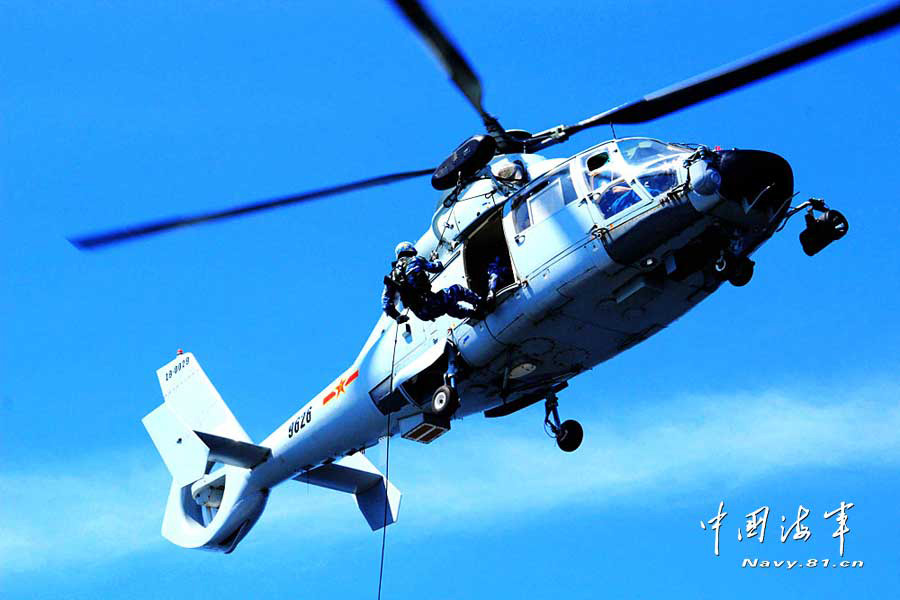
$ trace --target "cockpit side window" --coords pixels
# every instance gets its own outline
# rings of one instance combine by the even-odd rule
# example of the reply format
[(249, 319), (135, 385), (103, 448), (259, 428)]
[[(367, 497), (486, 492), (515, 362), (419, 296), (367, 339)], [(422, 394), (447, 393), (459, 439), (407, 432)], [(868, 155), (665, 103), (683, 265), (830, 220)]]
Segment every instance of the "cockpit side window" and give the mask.
[(625, 179), (619, 178), (612, 181), (607, 185), (603, 189), (595, 198), (595, 202), (605, 218), (609, 218), (642, 200)]
[(589, 172), (595, 171), (607, 165), (609, 161), (609, 155), (606, 151), (599, 153), (592, 156), (587, 159), (585, 164), (586, 168)]
[(588, 178), (590, 187), (594, 190), (601, 191), (610, 183), (614, 180), (621, 178), (621, 175), (617, 169), (606, 167), (597, 170), (588, 172)]
[(585, 162), (589, 186), (594, 190), (593, 198), (604, 217), (608, 219), (616, 214), (642, 200), (634, 191), (618, 169), (608, 162), (608, 156), (605, 152), (591, 157)]

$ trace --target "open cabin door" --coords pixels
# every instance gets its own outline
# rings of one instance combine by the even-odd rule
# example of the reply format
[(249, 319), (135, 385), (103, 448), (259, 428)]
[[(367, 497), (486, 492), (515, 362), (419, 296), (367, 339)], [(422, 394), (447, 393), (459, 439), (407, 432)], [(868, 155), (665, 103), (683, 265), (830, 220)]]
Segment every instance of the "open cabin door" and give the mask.
[(463, 254), (467, 286), (484, 299), (490, 290), (491, 271), (495, 273), (494, 289), (496, 301), (506, 297), (510, 292), (518, 287), (518, 282), (515, 277), (509, 250), (503, 230), (501, 210), (497, 210), (469, 236), (465, 243)]

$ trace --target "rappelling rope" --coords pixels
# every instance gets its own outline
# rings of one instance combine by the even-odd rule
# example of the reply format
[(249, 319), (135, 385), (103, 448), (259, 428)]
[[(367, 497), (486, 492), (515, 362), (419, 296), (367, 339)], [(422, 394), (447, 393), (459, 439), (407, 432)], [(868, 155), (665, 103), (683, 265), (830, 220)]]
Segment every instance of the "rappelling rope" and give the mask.
[[(388, 407), (387, 418), (387, 433), (384, 482), (385, 490), (382, 535), (381, 555), (380, 560), (379, 578), (377, 598), (380, 600), (381, 596), (386, 541), (387, 521), (387, 516), (389, 500), (389, 478), (391, 427), (390, 410)], [(391, 366), (389, 393), (388, 397), (392, 394), (393, 390), (394, 372), (394, 365), (397, 341), (399, 330), (399, 324), (395, 324), (395, 332), (393, 344)]]
[(387, 521), (386, 523), (389, 499), (388, 495), (389, 475), (389, 464), (390, 442), (391, 437), (390, 432), (390, 413), (388, 413), (387, 420), (388, 429), (386, 447), (385, 470), (385, 489), (384, 508), (382, 534), (382, 539), (380, 563), (378, 590), (377, 598), (380, 600), (381, 596), (386, 541)]

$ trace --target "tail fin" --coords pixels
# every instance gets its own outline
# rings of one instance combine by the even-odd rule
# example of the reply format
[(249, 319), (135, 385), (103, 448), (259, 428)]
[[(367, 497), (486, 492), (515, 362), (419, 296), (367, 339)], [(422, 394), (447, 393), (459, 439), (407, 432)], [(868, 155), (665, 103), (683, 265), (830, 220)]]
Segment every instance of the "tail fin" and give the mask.
[(166, 404), (185, 423), (196, 430), (244, 442), (251, 442), (249, 438), (202, 369), (192, 353), (179, 354), (173, 361), (156, 371)]
[[(173, 478), (163, 525), (163, 535), (172, 542), (185, 547), (197, 547), (230, 552), (259, 517), (266, 503), (267, 493), (247, 489), (249, 470), (268, 459), (271, 454), (269, 449), (254, 445), (229, 409), (192, 354), (186, 352), (157, 371), (165, 402), (143, 418), (143, 423)], [(216, 462), (229, 465), (210, 475), (210, 471)]]
[(177, 484), (184, 486), (198, 480), (208, 472), (209, 463), (220, 462), (250, 469), (262, 462), (271, 454), (267, 449), (251, 444), (249, 438), (202, 369), (193, 355), (188, 353), (180, 355), (156, 372), (166, 401), (143, 419), (144, 425)]

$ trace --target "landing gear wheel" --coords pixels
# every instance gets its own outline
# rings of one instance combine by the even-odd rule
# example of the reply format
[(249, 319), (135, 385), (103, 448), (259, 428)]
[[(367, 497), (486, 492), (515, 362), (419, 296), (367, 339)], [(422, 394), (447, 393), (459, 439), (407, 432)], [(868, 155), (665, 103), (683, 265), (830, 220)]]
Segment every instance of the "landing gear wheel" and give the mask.
[(558, 411), (558, 402), (555, 393), (550, 392), (545, 402), (545, 416), (544, 425), (546, 433), (551, 437), (555, 438), (558, 446), (562, 450), (566, 452), (572, 452), (580, 446), (583, 438), (583, 430), (581, 425), (575, 420), (567, 420), (560, 423)]
[(442, 385), (434, 392), (431, 407), (434, 414), (442, 416), (451, 417), (455, 412), (459, 406), (457, 395), (454, 389), (447, 385)]
[(566, 452), (573, 452), (579, 447), (583, 439), (583, 429), (579, 422), (574, 420), (566, 420), (560, 426), (557, 432), (557, 444), (560, 449)]
[(742, 287), (749, 283), (754, 273), (755, 262), (745, 257), (731, 264), (732, 268), (728, 272), (727, 277), (729, 282), (736, 287)]

